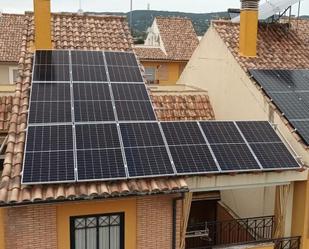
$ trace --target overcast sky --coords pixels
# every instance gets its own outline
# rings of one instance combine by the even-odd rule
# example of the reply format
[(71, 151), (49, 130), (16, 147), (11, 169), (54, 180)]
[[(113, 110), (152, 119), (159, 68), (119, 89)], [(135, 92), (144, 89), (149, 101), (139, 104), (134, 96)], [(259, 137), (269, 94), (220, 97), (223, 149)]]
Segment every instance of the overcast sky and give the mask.
[[(201, 13), (220, 11), (224, 11), (228, 8), (239, 8), (240, 4), (240, 0), (133, 0), (133, 9), (147, 9), (147, 3), (149, 3), (152, 10), (162, 10), (177, 11)], [(130, 8), (130, 0), (81, 0), (83, 11), (116, 11), (127, 12)], [(13, 13), (22, 13), (27, 10), (33, 10), (33, 0), (0, 0), (0, 9), (2, 12)], [(51, 0), (52, 6), (52, 10), (56, 12), (65, 11), (76, 12), (79, 8), (79, 0)], [(309, 0), (303, 0), (302, 4), (301, 13), (309, 15)], [(297, 13), (297, 4), (292, 12)]]

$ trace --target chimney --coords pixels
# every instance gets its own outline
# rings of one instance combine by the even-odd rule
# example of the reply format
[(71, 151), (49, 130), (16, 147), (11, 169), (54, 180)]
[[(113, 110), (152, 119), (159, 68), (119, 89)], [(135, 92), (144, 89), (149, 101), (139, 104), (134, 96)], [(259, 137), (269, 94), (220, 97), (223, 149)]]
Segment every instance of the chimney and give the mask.
[(51, 15), (50, 4), (50, 0), (33, 0), (34, 2), (34, 7), (35, 29), (35, 47), (37, 50), (40, 49), (52, 49), (51, 32)]
[(258, 16), (259, 0), (240, 0), (241, 2), (240, 21), (240, 30), (239, 51), (240, 55), (246, 57), (256, 57), (257, 52), (257, 42), (258, 20)]

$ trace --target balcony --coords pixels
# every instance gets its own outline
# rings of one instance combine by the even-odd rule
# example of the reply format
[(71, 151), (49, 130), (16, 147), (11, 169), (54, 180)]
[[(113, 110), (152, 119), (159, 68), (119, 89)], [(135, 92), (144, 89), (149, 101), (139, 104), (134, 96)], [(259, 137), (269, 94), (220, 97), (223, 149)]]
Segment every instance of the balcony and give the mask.
[(237, 219), (221, 221), (214, 221), (194, 224), (188, 226), (186, 236), (186, 249), (202, 249), (223, 248), (227, 248), (238, 245), (238, 248), (242, 248), (241, 245), (246, 245), (245, 249), (249, 245), (269, 243), (273, 246), (269, 248), (280, 249), (299, 249), (300, 245), (300, 237), (280, 238), (274, 238), (275, 226), (274, 216), (266, 216), (264, 217), (258, 217), (242, 219)]

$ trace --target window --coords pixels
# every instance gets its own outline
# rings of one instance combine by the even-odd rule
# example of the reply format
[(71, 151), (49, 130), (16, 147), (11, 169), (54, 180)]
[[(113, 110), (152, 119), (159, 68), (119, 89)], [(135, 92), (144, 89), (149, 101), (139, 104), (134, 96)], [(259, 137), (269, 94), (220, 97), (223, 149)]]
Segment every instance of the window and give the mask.
[(12, 84), (16, 83), (16, 82), (18, 75), (18, 67), (9, 67), (9, 83)]
[(158, 74), (159, 80), (167, 81), (168, 79), (168, 65), (166, 64), (161, 64), (158, 69)]
[(0, 134), (0, 146), (1, 144), (0, 149), (0, 177), (1, 175), (3, 170), (4, 164), (5, 154), (7, 146), (7, 139), (8, 139), (6, 134)]
[(95, 215), (80, 217), (71, 217), (71, 249), (124, 249), (124, 213), (114, 214)]
[(145, 67), (145, 76), (147, 80), (147, 83), (152, 84), (157, 83), (155, 82), (156, 78), (156, 67)]

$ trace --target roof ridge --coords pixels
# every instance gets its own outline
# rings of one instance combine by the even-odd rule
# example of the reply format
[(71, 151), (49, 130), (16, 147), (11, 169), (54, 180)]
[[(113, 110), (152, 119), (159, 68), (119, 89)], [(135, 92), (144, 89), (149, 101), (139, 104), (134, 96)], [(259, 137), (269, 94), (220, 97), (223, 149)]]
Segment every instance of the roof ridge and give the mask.
[[(2, 12), (1, 15), (3, 16), (21, 16), (21, 17), (25, 16), (25, 14), (13, 13), (6, 13)], [(0, 17), (1, 19), (1, 16)]]
[[(116, 15), (109, 15), (103, 14), (99, 15), (93, 14), (89, 14), (85, 13), (81, 14), (74, 12), (51, 12), (52, 16), (58, 16), (75, 17), (88, 17), (102, 19), (118, 19), (125, 20), (126, 18), (126, 16)], [(32, 11), (27, 11), (26, 10), (25, 15), (32, 15), (35, 13)]]

